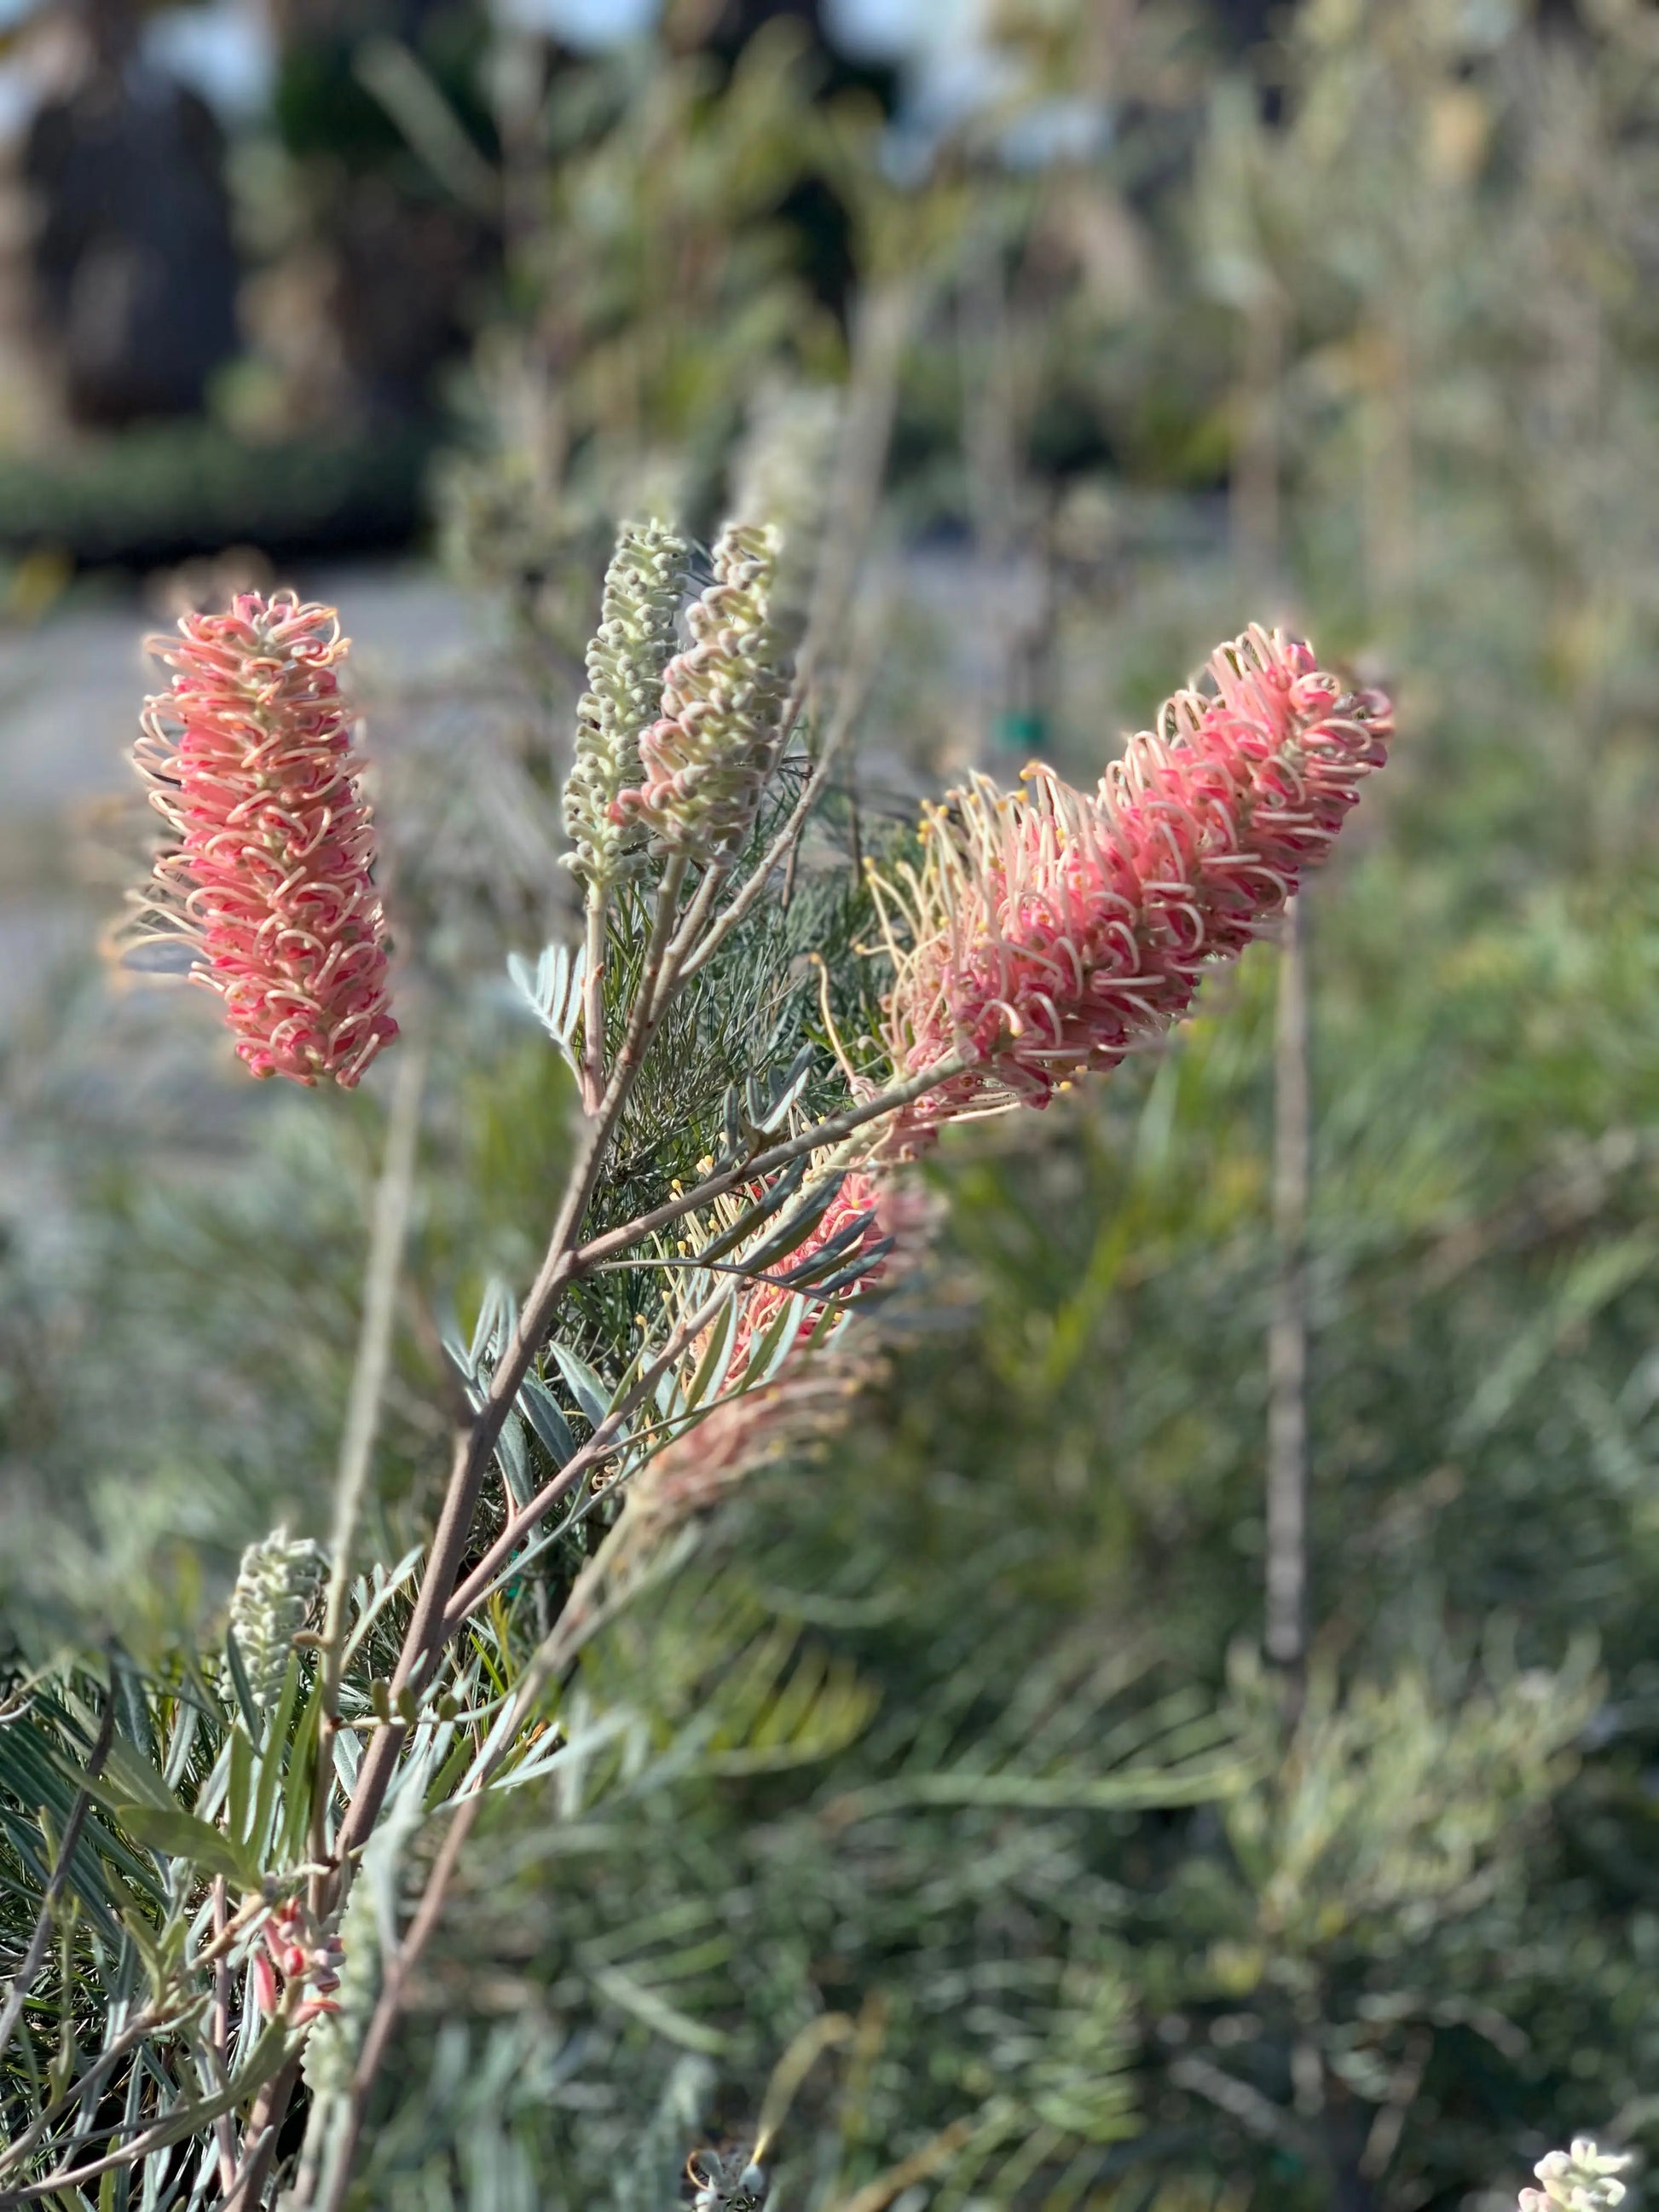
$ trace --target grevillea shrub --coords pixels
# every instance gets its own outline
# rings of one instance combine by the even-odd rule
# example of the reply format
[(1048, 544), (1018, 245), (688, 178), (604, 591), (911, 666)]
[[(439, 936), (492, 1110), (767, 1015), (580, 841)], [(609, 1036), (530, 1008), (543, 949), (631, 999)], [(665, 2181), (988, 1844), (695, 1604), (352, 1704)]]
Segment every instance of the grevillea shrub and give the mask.
[[(758, 1463), (832, 1430), (881, 1362), (863, 1310), (902, 1291), (927, 1240), (908, 1155), (954, 1118), (1043, 1103), (1183, 1013), (1207, 965), (1245, 946), (1327, 854), (1390, 734), (1388, 702), (1321, 670), (1307, 646), (1253, 629), (1215, 655), (1205, 689), (1181, 692), (1090, 793), (1036, 768), (1011, 793), (980, 779), (927, 814), (920, 864), (878, 879), (855, 930), (802, 930), (830, 908), (797, 884), (796, 848), (830, 781), (836, 716), (790, 672), (776, 529), (738, 522), (721, 533), (700, 592), (686, 540), (659, 522), (628, 529), (611, 564), (565, 799), (584, 937), (513, 969), (580, 1097), (575, 1143), (538, 1273), (523, 1297), (492, 1284), (468, 1333), (446, 1333), (457, 1413), (431, 1540), (402, 1563), (374, 1559), (362, 1522), (414, 1159), (416, 1092), (397, 1085), (331, 1547), (279, 1532), (246, 1553), (220, 1654), (192, 1654), (149, 1682), (86, 1666), (26, 1704), (0, 1736), (52, 1805), (38, 1924), (0, 2023), (10, 2037), (60, 1934), (103, 1995), (55, 2062), (6, 2073), (0, 2187), (69, 2202), (139, 2168), (145, 2200), (342, 2212), (359, 2158), (378, 2071), (475, 1817), (493, 1792), (547, 1780), (556, 1821), (623, 1804), (718, 1741), (722, 1761), (775, 1763), (869, 1718), (862, 1692), (769, 1636), (745, 1652), (738, 1698), (676, 1735), (641, 1713), (596, 1710), (576, 1658), (696, 1538), (699, 1517)], [(394, 1034), (373, 842), (336, 672), (345, 648), (332, 614), (280, 593), (187, 620), (161, 650), (173, 682), (146, 710), (138, 758), (173, 837), (140, 905), (187, 944), (252, 1074), (354, 1085)], [(1000, 2130), (1027, 2112), (1054, 2161), (1114, 2126), (1117, 2105), (1054, 2101), (1039, 2039), (986, 2107)], [(703, 2212), (757, 2204), (768, 2190), (775, 2118), (732, 2148), (685, 2148)], [(1091, 2053), (1118, 2049), (1118, 1998), (1082, 2026)], [(835, 1004), (880, 1015), (846, 1042)], [(1152, 1765), (1134, 1802), (1162, 1802)]]
[(254, 1075), (355, 1086), (374, 1056), (398, 1034), (389, 1008), (386, 927), (373, 878), (375, 836), (350, 746), (350, 719), (336, 672), (348, 648), (334, 611), (286, 594), (240, 594), (224, 615), (185, 615), (176, 636), (153, 639), (150, 649), (173, 671), (170, 690), (147, 702), (134, 758), (172, 835), (143, 900), (194, 951), (193, 977), (219, 994), (240, 1057)]

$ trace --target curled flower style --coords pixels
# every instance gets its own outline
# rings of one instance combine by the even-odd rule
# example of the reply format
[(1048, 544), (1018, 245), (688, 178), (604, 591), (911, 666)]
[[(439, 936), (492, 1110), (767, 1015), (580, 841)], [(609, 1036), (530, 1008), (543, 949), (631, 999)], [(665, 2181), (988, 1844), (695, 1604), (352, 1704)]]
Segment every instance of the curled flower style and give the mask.
[(979, 776), (925, 819), (923, 861), (893, 883), (872, 878), (896, 977), (885, 1002), (888, 1049), (901, 1079), (958, 1056), (973, 1064), (925, 1097), (907, 1124), (912, 1135), (957, 1115), (1023, 1103), (1043, 1107), (1060, 1084), (1085, 1072), (1110, 1070), (1137, 1040), (1186, 1012), (1206, 963), (1236, 955), (1285, 904), (1306, 872), (1323, 860), (1365, 776), (1384, 763), (1393, 713), (1382, 693), (1349, 690), (1299, 642), (1254, 627), (1212, 657), (1214, 695), (1183, 690), (1162, 708), (1156, 731), (1135, 736), (1092, 794), (1076, 792), (1041, 765), (1011, 794)]
[(753, 820), (777, 739), (787, 689), (786, 647), (772, 617), (772, 603), (781, 538), (775, 528), (727, 526), (713, 552), (714, 580), (687, 611), (693, 643), (670, 663), (664, 675), (660, 718), (639, 739), (641, 782), (618, 794), (609, 812), (619, 829), (638, 823), (647, 834), (652, 852), (708, 861), (740, 844)]
[(574, 757), (563, 795), (564, 826), (574, 847), (564, 864), (586, 882), (603, 886), (639, 869), (645, 860), (646, 826), (639, 817), (614, 817), (615, 801), (641, 776), (639, 737), (659, 716), (665, 672), (675, 649), (677, 613), (686, 584), (691, 552), (687, 541), (659, 520), (623, 529), (605, 578), (600, 623), (586, 657), (590, 690), (580, 701)]
[(143, 902), (198, 956), (193, 975), (221, 996), (239, 1054), (255, 1077), (280, 1075), (309, 1086), (325, 1076), (349, 1089), (398, 1030), (389, 1011), (386, 929), (372, 875), (376, 848), (369, 811), (361, 795), (336, 669), (348, 650), (334, 611), (284, 593), (237, 595), (227, 614), (183, 616), (178, 636), (151, 640), (150, 650), (173, 671), (171, 690), (148, 701), (133, 759), (177, 842), (160, 856)]

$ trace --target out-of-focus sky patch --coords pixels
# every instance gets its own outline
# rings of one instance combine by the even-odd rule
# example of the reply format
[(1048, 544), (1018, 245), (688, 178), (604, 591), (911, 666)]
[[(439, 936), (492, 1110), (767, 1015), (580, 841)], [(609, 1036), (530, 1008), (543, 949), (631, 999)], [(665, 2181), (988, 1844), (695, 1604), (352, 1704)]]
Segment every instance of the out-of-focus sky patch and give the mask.
[(514, 27), (556, 36), (569, 46), (580, 51), (597, 51), (643, 34), (653, 27), (660, 13), (660, 0), (493, 0), (496, 17)]
[[(993, 51), (985, 35), (991, 0), (823, 0), (823, 21), (830, 40), (851, 58), (896, 66), (901, 80), (900, 110), (889, 141), (889, 166), (900, 179), (925, 172), (939, 138), (1007, 90), (1011, 66)], [(649, 31), (660, 14), (660, 0), (492, 0), (498, 19), (520, 27), (550, 33), (580, 49), (595, 52)], [(1042, 157), (1033, 148), (1022, 148), (1011, 157), (1029, 163)]]
[[(865, 59), (903, 60), (927, 44), (956, 40), (983, 17), (983, 0), (825, 0), (824, 22), (831, 38), (847, 52)], [(574, 45), (597, 48), (636, 36), (652, 27), (660, 13), (660, 0), (494, 0), (498, 15), (524, 27), (548, 31)]]
[(220, 113), (232, 119), (258, 113), (270, 94), (276, 64), (275, 42), (264, 9), (245, 0), (214, 0), (214, 5), (164, 9), (145, 27), (145, 51), (151, 60), (200, 94)]
[[(163, 73), (196, 90), (227, 122), (236, 123), (260, 113), (270, 96), (276, 66), (276, 45), (266, 9), (259, 0), (210, 0), (210, 4), (165, 7), (150, 16), (143, 27), (143, 50), (146, 58)], [(0, 144), (24, 129), (61, 66), (61, 51), (52, 43), (23, 40), (0, 61)], [(52, 18), (42, 16), (38, 0), (0, 0), (0, 36), (34, 15), (50, 28)]]
[(863, 60), (890, 63), (906, 59), (925, 43), (936, 21), (952, 27), (967, 12), (978, 13), (975, 0), (824, 0), (823, 20), (830, 38), (850, 55)]
[[(824, 0), (823, 21), (830, 39), (851, 57), (861, 59), (900, 64), (959, 55), (976, 45), (987, 12), (987, 0)], [(654, 25), (660, 13), (660, 0), (493, 0), (496, 15), (517, 27), (546, 32), (580, 48), (599, 49), (643, 33)]]
[(0, 146), (10, 143), (25, 127), (37, 100), (33, 75), (21, 64), (9, 59), (0, 63)]

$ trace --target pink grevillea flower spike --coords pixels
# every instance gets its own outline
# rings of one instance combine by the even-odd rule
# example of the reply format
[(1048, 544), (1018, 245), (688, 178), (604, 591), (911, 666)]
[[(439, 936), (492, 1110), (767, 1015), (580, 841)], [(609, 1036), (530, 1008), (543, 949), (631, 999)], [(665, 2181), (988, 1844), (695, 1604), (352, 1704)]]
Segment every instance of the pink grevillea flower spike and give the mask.
[(178, 635), (151, 639), (149, 648), (173, 671), (171, 690), (148, 701), (133, 759), (176, 840), (156, 860), (153, 881), (138, 901), (156, 933), (184, 941), (196, 956), (192, 976), (220, 994), (239, 1054), (256, 1078), (279, 1075), (310, 1086), (324, 1077), (349, 1089), (398, 1030), (389, 1011), (386, 923), (372, 876), (376, 842), (349, 749), (349, 721), (335, 671), (348, 650), (335, 611), (282, 593), (237, 595), (227, 614), (184, 616)]
[(1001, 793), (982, 776), (928, 814), (921, 865), (875, 886), (896, 980), (884, 1003), (888, 1048), (902, 1078), (959, 1057), (970, 1064), (914, 1109), (907, 1134), (957, 1116), (1024, 1103), (1043, 1107), (1063, 1081), (1114, 1066), (1135, 1042), (1185, 1013), (1207, 963), (1235, 955), (1281, 910), (1307, 871), (1323, 860), (1364, 778), (1384, 762), (1393, 711), (1381, 692), (1351, 690), (1319, 667), (1306, 644), (1255, 627), (1212, 656), (1212, 691), (1182, 690), (1162, 709), (1156, 731), (1135, 736), (1092, 794), (1075, 792), (1044, 767), (1031, 767), (1019, 792)]

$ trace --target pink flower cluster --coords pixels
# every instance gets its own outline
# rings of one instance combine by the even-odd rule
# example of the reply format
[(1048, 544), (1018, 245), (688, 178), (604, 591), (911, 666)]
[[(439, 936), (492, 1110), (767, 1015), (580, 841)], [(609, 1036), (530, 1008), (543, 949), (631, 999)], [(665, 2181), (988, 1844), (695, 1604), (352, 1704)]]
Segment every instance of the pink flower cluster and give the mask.
[[(793, 1294), (775, 1282), (754, 1281), (741, 1291), (732, 1346), (726, 1372), (726, 1394), (657, 1452), (628, 1492), (630, 1526), (669, 1524), (713, 1504), (762, 1462), (820, 1439), (837, 1427), (878, 1364), (871, 1348), (834, 1334), (808, 1348), (823, 1308), (811, 1304), (781, 1360), (765, 1382), (747, 1380), (757, 1352)], [(830, 1273), (868, 1262), (839, 1295), (854, 1293), (914, 1259), (929, 1224), (926, 1201), (884, 1176), (855, 1168), (847, 1172), (824, 1214), (801, 1246), (779, 1264), (783, 1271), (801, 1266), (866, 1215), (871, 1217)], [(692, 1372), (708, 1351), (712, 1329), (692, 1347), (687, 1370)], [(880, 1250), (896, 1237), (897, 1252)], [(763, 1194), (758, 1185), (746, 1194), (752, 1200)]]
[(286, 1997), (293, 1997), (292, 2025), (299, 2027), (340, 2009), (334, 1992), (338, 1990), (344, 1949), (337, 1933), (318, 1934), (300, 1900), (291, 1898), (275, 1905), (263, 1931), (264, 1945), (251, 1954), (255, 1991), (262, 2013), (274, 2018)]
[(349, 749), (349, 723), (335, 669), (348, 650), (333, 611), (286, 593), (238, 595), (228, 613), (181, 617), (179, 636), (151, 640), (149, 648), (173, 671), (171, 690), (148, 701), (134, 759), (178, 841), (158, 859), (149, 899), (198, 955), (194, 976), (221, 995), (239, 1054), (255, 1077), (280, 1075), (309, 1086), (324, 1076), (349, 1088), (398, 1030), (389, 1011), (386, 923), (372, 878), (376, 842)]
[[(792, 1270), (803, 1265), (863, 1215), (872, 1216), (857, 1243), (850, 1248), (840, 1264), (844, 1268), (884, 1238), (880, 1222), (884, 1194), (868, 1175), (854, 1170), (845, 1176), (819, 1223), (782, 1266)], [(771, 1282), (757, 1282), (744, 1291), (739, 1306), (729, 1375), (736, 1382), (748, 1367), (755, 1349), (793, 1294), (787, 1288)], [(817, 1324), (819, 1309), (814, 1307), (802, 1321), (794, 1341), (797, 1346), (809, 1338)], [(879, 1258), (850, 1287), (860, 1288), (879, 1277), (884, 1267)]]
[(835, 1432), (880, 1369), (879, 1357), (866, 1345), (836, 1344), (804, 1358), (789, 1358), (771, 1381), (721, 1399), (702, 1420), (683, 1431), (657, 1452), (624, 1492), (628, 1528), (660, 1530), (716, 1504), (764, 1463), (810, 1449)]
[(979, 777), (925, 821), (922, 865), (876, 886), (896, 976), (885, 1004), (888, 1046), (900, 1079), (959, 1055), (973, 1063), (915, 1109), (911, 1129), (1016, 1103), (1045, 1106), (1059, 1085), (1084, 1072), (1110, 1069), (1137, 1039), (1186, 1012), (1206, 963), (1236, 955), (1285, 903), (1306, 872), (1323, 860), (1365, 777), (1384, 762), (1393, 713), (1383, 694), (1351, 690), (1317, 666), (1307, 645), (1255, 627), (1212, 657), (1214, 694), (1182, 690), (1162, 709), (1157, 731), (1135, 736), (1092, 794), (1079, 793), (1040, 765), (1012, 794)]

